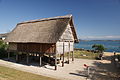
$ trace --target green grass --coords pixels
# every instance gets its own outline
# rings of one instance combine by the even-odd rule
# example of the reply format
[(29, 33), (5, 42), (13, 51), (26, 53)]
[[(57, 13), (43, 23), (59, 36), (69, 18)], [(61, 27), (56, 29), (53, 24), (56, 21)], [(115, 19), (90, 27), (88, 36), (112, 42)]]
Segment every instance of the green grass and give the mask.
[[(96, 59), (97, 56), (98, 58), (99, 53), (95, 53), (86, 51), (75, 50), (74, 53), (74, 57), (76, 58), (89, 59)], [(67, 57), (67, 54), (65, 54), (65, 57)], [(69, 54), (72, 55), (72, 54), (73, 53)]]
[(99, 54), (97, 53), (96, 53), (85, 51), (76, 50), (75, 52), (74, 50), (74, 57), (77, 58), (90, 59), (96, 59), (96, 56), (97, 58)]
[(55, 79), (48, 77), (43, 76), (30, 73), (21, 71), (14, 69), (6, 67), (0, 66), (0, 80), (58, 80), (56, 79)]

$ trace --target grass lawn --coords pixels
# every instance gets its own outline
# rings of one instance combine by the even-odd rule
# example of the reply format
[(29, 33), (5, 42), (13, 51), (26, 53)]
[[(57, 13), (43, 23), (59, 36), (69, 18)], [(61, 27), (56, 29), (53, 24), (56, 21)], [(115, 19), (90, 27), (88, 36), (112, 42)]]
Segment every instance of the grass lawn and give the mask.
[[(98, 58), (99, 53), (95, 53), (86, 51), (74, 50), (74, 57), (76, 58), (89, 59), (96, 59), (97, 56)], [(65, 57), (67, 57), (67, 54), (65, 54)], [(72, 54), (73, 53), (69, 54), (72, 55)]]
[(21, 71), (14, 69), (6, 67), (0, 66), (0, 80), (58, 80), (56, 79), (55, 79), (48, 77), (43, 76), (30, 73)]
[(75, 50), (74, 53), (74, 57), (76, 58), (89, 59), (97, 59), (95, 58), (99, 56), (98, 55), (100, 54), (91, 52), (85, 51)]

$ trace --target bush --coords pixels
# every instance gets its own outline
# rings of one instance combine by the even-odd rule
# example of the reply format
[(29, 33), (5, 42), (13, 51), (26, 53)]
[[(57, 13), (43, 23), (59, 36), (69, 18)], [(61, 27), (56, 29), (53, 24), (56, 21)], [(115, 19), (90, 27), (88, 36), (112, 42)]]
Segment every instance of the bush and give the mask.
[(99, 44), (95, 44), (91, 47), (93, 48), (101, 53), (104, 53), (102, 52), (106, 50), (106, 49), (103, 45)]
[(8, 45), (2, 41), (0, 41), (0, 58), (3, 58), (7, 56), (7, 49)]

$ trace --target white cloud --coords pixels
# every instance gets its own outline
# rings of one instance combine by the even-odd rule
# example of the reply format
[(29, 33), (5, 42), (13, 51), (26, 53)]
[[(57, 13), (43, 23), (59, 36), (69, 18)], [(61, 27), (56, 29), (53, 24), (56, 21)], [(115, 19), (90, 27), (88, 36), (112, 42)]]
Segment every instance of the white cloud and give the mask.
[(109, 40), (114, 39), (112, 40), (116, 39), (118, 40), (119, 38), (120, 40), (120, 36), (81, 36), (78, 38), (83, 39), (95, 39), (99, 40), (104, 39), (102, 40), (107, 39), (111, 39)]

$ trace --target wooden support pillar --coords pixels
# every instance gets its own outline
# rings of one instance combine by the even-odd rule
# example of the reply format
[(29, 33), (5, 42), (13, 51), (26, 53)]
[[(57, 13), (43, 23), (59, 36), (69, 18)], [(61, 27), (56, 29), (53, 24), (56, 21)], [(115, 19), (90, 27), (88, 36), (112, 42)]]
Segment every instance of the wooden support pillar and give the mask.
[(33, 60), (35, 60), (35, 53), (33, 53)]
[(50, 59), (51, 55), (49, 53), (49, 57), (48, 61), (50, 64)]
[(72, 61), (74, 61), (74, 44), (73, 42), (73, 46), (72, 57)]
[(74, 49), (72, 52), (72, 61), (74, 61)]
[(55, 70), (57, 70), (57, 44), (55, 44), (55, 48), (54, 51), (55, 49), (54, 53), (55, 52), (54, 56), (55, 60)]
[(57, 54), (55, 52), (55, 70), (57, 70)]
[(68, 58), (68, 64), (69, 64), (70, 52), (70, 40), (69, 43), (69, 47)]
[(65, 49), (64, 51), (65, 47), (64, 42), (63, 43), (63, 56), (62, 67), (64, 67), (64, 57)]
[(8, 60), (10, 60), (10, 52), (8, 52)]
[(26, 63), (29, 64), (29, 53), (27, 53), (26, 55), (27, 59), (26, 57)]
[(55, 70), (57, 70), (57, 58), (55, 53)]
[(32, 61), (33, 59), (33, 53), (31, 53)]
[(61, 53), (60, 55), (60, 61), (61, 59)]
[(42, 56), (39, 52), (39, 56), (40, 64), (40, 68), (42, 65)]
[(16, 52), (16, 62), (18, 62), (18, 52)]
[(37, 58), (37, 54), (36, 52), (36, 56)]

